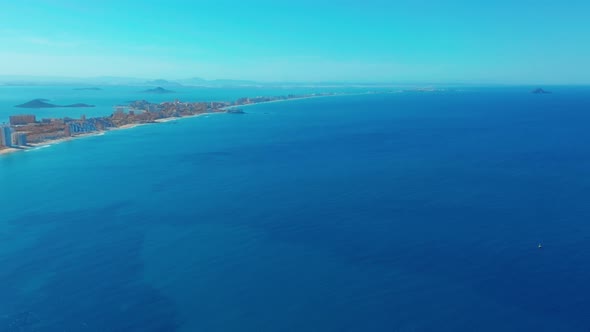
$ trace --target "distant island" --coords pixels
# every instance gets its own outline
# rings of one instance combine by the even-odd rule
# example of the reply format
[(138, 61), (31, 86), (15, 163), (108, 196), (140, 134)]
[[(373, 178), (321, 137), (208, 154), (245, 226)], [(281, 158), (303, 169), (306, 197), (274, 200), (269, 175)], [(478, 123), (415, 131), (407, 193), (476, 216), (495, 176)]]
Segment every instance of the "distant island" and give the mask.
[(552, 92), (548, 91), (547, 91), (541, 88), (538, 88), (531, 91), (531, 93), (536, 94), (549, 94)]
[(176, 91), (168, 90), (167, 89), (160, 87), (156, 87), (158, 88), (150, 89), (142, 91), (143, 93), (158, 94), (166, 94), (173, 93)]
[(78, 103), (67, 105), (58, 105), (47, 102), (50, 100), (44, 99), (34, 99), (30, 101), (16, 106), (15, 107), (21, 108), (31, 108), (35, 109), (48, 108), (83, 108), (96, 107), (92, 105), (82, 103)]
[(87, 87), (85, 88), (76, 88), (73, 90), (82, 91), (100, 91), (103, 89), (96, 87)]

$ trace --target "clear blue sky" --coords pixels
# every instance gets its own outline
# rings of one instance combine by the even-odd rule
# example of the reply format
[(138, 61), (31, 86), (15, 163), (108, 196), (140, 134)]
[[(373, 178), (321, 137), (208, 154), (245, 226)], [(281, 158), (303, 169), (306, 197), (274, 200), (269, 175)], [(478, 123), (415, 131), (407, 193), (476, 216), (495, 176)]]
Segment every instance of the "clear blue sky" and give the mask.
[(498, 83), (590, 83), (590, 1), (502, 0), (479, 1), (363, 0), (350, 1), (300, 0), (296, 1), (260, 0), (245, 1), (133, 0), (19, 0), (2, 2), (0, 13), (0, 75), (103, 76), (126, 76), (152, 78), (185, 78), (190, 77), (248, 79), (266, 81), (398, 81)]

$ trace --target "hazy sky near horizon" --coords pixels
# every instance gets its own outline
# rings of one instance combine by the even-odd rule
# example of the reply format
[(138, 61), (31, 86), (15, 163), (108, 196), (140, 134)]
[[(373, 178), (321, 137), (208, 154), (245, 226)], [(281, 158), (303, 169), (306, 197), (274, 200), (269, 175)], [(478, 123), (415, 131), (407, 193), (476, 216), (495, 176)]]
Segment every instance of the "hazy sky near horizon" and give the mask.
[(67, 76), (73, 77), (116, 76), (175, 79), (192, 77), (246, 79), (265, 81), (348, 81), (510, 83), (590, 83), (590, 1), (503, 0), (485, 1), (366, 0), (349, 1), (301, 0), (289, 2), (271, 0), (233, 1), (224, 0), (208, 1), (173, 0), (162, 1), (116, 0), (89, 1), (67, 0), (19, 0), (2, 3), (0, 13), (0, 75)]

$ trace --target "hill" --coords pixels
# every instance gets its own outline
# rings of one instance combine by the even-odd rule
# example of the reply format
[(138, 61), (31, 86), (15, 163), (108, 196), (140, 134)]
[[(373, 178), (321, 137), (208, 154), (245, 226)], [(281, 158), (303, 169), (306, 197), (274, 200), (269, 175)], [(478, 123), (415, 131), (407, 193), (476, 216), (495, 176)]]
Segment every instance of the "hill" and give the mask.
[(38, 98), (40, 99), (34, 99), (28, 102), (14, 106), (20, 108), (30, 108), (34, 109), (49, 108), (79, 108), (94, 107), (96, 106), (82, 103), (78, 103), (67, 105), (58, 105), (47, 102), (50, 100)]

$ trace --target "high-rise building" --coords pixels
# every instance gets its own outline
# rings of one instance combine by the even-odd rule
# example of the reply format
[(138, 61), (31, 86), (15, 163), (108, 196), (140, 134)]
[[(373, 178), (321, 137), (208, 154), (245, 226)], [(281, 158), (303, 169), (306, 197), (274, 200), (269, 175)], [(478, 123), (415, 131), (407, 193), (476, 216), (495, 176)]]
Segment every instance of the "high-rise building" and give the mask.
[(21, 146), (26, 146), (28, 142), (27, 143), (27, 138), (26, 133), (18, 132), (14, 132), (12, 135), (12, 141), (14, 145)]
[(11, 147), (13, 146), (12, 141), (12, 129), (10, 126), (4, 125), (0, 125), (0, 145), (3, 146), (7, 147)]
[(22, 115), (17, 115), (11, 116), (9, 117), (10, 125), (14, 126), (17, 125), (24, 125), (37, 122), (36, 121), (36, 119), (35, 115), (31, 115), (26, 114)]
[(118, 118), (123, 118), (125, 117), (125, 113), (126, 107), (122, 106), (115, 106), (114, 109), (113, 117)]
[(94, 122), (84, 121), (75, 121), (67, 124), (68, 128), (69, 126), (69, 131), (70, 135), (73, 135), (87, 133), (98, 131), (95, 123)]

